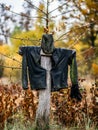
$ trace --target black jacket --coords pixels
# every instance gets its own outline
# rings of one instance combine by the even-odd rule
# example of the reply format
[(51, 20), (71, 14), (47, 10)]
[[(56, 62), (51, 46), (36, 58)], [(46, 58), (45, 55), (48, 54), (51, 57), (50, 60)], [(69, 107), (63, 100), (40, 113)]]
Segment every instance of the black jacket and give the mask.
[[(78, 83), (77, 69), (76, 60), (76, 54), (75, 50), (63, 49), (59, 48), (55, 48), (51, 57), (52, 61), (51, 78), (52, 79), (51, 86), (52, 86), (51, 91), (57, 91), (59, 90), (67, 87), (68, 71), (68, 65), (70, 65), (70, 75), (72, 83), (72, 86), (77, 85)], [(40, 56), (41, 47), (29, 46), (31, 47), (27, 46), (29, 47), (20, 47), (20, 51), (19, 53), (23, 56), (22, 65), (22, 79), (23, 89), (27, 89), (28, 87), (28, 74), (29, 76), (29, 77), (31, 89), (39, 90), (40, 89), (45, 89), (46, 87), (46, 71), (45, 69), (41, 67), (40, 63), (41, 55)]]

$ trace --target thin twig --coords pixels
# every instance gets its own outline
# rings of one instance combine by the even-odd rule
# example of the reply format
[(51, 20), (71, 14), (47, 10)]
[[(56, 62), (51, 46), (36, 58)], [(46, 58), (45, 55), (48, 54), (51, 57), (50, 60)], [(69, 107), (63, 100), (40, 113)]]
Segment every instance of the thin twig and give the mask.
[(81, 32), (81, 35), (77, 38), (79, 39), (76, 39), (74, 43), (67, 48), (69, 49), (73, 47), (73, 46), (77, 44), (80, 39), (85, 33), (84, 31), (82, 34)]
[(51, 16), (51, 18), (54, 18), (64, 14), (66, 14), (73, 11), (79, 11), (77, 10), (71, 9), (73, 10), (69, 10), (61, 13), (55, 16)]
[[(34, 17), (31, 17), (24, 13), (20, 13), (20, 14), (11, 10), (7, 9), (8, 8), (5, 8), (9, 6), (5, 6), (4, 9), (5, 10), (14, 14), (28, 18), (28, 20), (33, 20), (35, 18), (41, 18), (46, 20), (46, 18), (42, 17), (36, 17), (38, 16)], [(3, 5), (1, 4), (0, 4), (1, 6)]]
[(0, 66), (4, 68), (15, 69), (21, 69), (23, 68), (19, 67), (11, 66), (13, 67), (9, 66), (5, 66), (0, 64)]
[[(89, 26), (93, 23), (97, 23), (97, 21), (95, 21), (90, 23), (89, 23), (80, 27), (76, 27), (75, 30), (77, 29), (81, 29), (83, 27), (88, 27), (86, 28), (91, 27)], [(69, 33), (73, 30), (69, 30), (69, 31), (63, 34), (57, 39), (54, 41), (59, 41), (62, 37), (68, 33)]]
[(97, 47), (90, 47), (90, 48), (83, 51), (79, 54), (76, 56), (79, 56), (87, 52), (91, 49), (95, 49)]
[(27, 0), (23, 0), (25, 1), (30, 5), (37, 10), (38, 10), (44, 14), (46, 15), (46, 13), (42, 10), (33, 4), (29, 1)]
[(82, 64), (83, 66), (84, 61), (86, 63), (88, 61), (93, 60), (91, 59), (95, 57), (92, 55), (91, 57), (87, 58), (84, 60), (83, 60), (79, 63), (76, 65), (81, 65)]
[(7, 35), (7, 34), (0, 33), (0, 35), (2, 35), (6, 37), (7, 37), (18, 40), (31, 41), (40, 42), (40, 38), (39, 40), (35, 40), (28, 38), (19, 38)]
[(48, 13), (50, 14), (61, 7), (62, 7), (67, 4), (70, 0), (68, 1), (65, 3), (64, 3), (51, 11)]
[(12, 58), (0, 52), (0, 55), (6, 56), (5, 57), (17, 62), (21, 64), (21, 62), (14, 58)]

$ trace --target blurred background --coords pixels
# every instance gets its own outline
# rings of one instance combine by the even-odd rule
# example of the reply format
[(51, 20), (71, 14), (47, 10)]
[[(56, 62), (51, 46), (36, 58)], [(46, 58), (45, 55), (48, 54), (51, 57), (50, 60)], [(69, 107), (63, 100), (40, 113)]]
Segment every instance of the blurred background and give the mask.
[[(20, 46), (34, 45), (39, 46), (40, 44), (41, 38), (47, 23), (48, 21), (49, 33), (54, 33), (55, 47), (61, 47), (73, 49), (76, 49), (77, 55), (77, 60), (79, 77), (90, 77), (96, 80), (98, 73), (98, 19), (98, 2), (95, 0), (75, 0), (77, 1), (69, 0), (68, 1), (62, 0), (63, 1), (57, 0), (52, 0), (48, 1), (42, 0), (35, 1), (25, 0), (17, 1), (5, 0), (1, 0), (0, 3), (0, 77), (7, 77), (11, 79), (11, 77), (13, 77), (19, 80), (20, 80), (21, 76), (20, 77), (21, 71), (21, 58), (18, 54), (19, 45)], [(48, 15), (47, 13), (47, 6), (48, 7)]]
[[(42, 36), (48, 28), (48, 32), (53, 34), (54, 38), (54, 43), (55, 47), (63, 47), (69, 49), (75, 49), (77, 54), (76, 54), (78, 70), (78, 75), (79, 81), (81, 88), (88, 90), (84, 92), (84, 97), (87, 96), (87, 100), (84, 99), (81, 109), (82, 112), (86, 113), (87, 119), (90, 113), (98, 122), (98, 115), (96, 119), (93, 112), (98, 109), (93, 109), (93, 106), (96, 106), (95, 101), (96, 99), (98, 105), (98, 1), (96, 0), (36, 0), (0, 0), (0, 91), (3, 91), (0, 94), (2, 100), (7, 99), (7, 97), (3, 97), (2, 95), (9, 95), (10, 92), (15, 94), (16, 91), (16, 99), (21, 99), (21, 94), (22, 90), (20, 89), (21, 81), (21, 63), (22, 57), (18, 54), (19, 46), (40, 46)], [(53, 111), (55, 110), (57, 115), (59, 114), (57, 120), (64, 124), (64, 120), (68, 120), (63, 116), (65, 110), (71, 111), (69, 109), (74, 105), (69, 103), (69, 108), (65, 108), (62, 113), (63, 108), (61, 107), (58, 108), (59, 105), (63, 106), (62, 103), (66, 105), (67, 102), (64, 102), (65, 98), (64, 97), (65, 93), (63, 92), (64, 95), (59, 99), (57, 100), (58, 94), (53, 96), (53, 102), (58, 101), (60, 105), (55, 104), (53, 107)], [(10, 109), (5, 107), (8, 105), (6, 100), (5, 106), (2, 101), (0, 108), (3, 106), (6, 113), (2, 116), (2, 113), (0, 116), (2, 120), (1, 122), (10, 117), (11, 111)], [(87, 104), (85, 105), (89, 100), (89, 98), (92, 104), (90, 107), (91, 111), (89, 113)], [(28, 92), (27, 96), (31, 96), (32, 102), (34, 102), (34, 93)], [(14, 105), (15, 95), (14, 98), (10, 97), (9, 100), (11, 104), (13, 98), (13, 103), (12, 108)], [(33, 115), (35, 111), (35, 106), (32, 106)], [(91, 91), (91, 95), (86, 96), (86, 93), (90, 93)], [(10, 87), (9, 91), (5, 89)], [(97, 88), (96, 92), (93, 87)], [(29, 106), (27, 106), (25, 113)], [(7, 113), (7, 108), (9, 111), (9, 113)], [(20, 104), (17, 105), (21, 108)], [(74, 118), (72, 115), (69, 117), (73, 117), (74, 122)], [(15, 111), (17, 107), (16, 104)], [(60, 114), (62, 116), (60, 119)], [(96, 111), (96, 115), (98, 114)], [(29, 101), (25, 100), (27, 102)], [(32, 114), (31, 117), (32, 120)], [(4, 119), (2, 118), (4, 116)], [(92, 97), (92, 102), (91, 100)]]

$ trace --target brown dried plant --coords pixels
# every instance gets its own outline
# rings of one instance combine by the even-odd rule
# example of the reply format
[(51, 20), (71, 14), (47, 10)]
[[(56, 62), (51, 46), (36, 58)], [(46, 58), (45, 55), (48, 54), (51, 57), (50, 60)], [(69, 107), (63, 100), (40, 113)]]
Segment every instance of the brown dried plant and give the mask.
[[(93, 84), (90, 90), (89, 96), (91, 97), (88, 100), (87, 90), (85, 89), (81, 90), (82, 96), (83, 97), (81, 102), (76, 101), (78, 100), (72, 99), (71, 99), (69, 95), (70, 91), (70, 86), (69, 89), (62, 90), (58, 92), (55, 92), (51, 94), (51, 112), (50, 119), (55, 121), (59, 124), (65, 125), (67, 126), (71, 126), (73, 125), (78, 126), (84, 129), (85, 126), (88, 122), (90, 126), (91, 125), (96, 124), (94, 125), (98, 126), (98, 86), (96, 86)], [(35, 118), (36, 111), (38, 102), (38, 93), (29, 89), (25, 91), (23, 90), (20, 84), (11, 83), (10, 85), (0, 85), (0, 130), (3, 130), (5, 122), (7, 122), (13, 124), (15, 120), (20, 121), (20, 114), (23, 115), (22, 122), (25, 126), (25, 122), (30, 121), (28, 122), (33, 122)], [(79, 81), (83, 82), (83, 78)]]

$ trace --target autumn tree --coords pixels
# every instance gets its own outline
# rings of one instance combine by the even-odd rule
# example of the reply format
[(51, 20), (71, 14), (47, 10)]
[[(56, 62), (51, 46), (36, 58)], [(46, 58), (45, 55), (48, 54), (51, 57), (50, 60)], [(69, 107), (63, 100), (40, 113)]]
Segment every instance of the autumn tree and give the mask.
[(70, 0), (66, 2), (65, 1), (65, 0), (59, 2), (62, 3), (62, 6), (60, 6), (59, 11), (61, 12), (62, 20), (64, 23), (65, 24), (71, 28), (72, 28), (71, 31), (73, 34), (70, 33), (69, 35), (71, 35), (73, 39), (76, 36), (80, 35), (84, 32), (85, 38), (83, 35), (82, 38), (83, 42), (85, 42), (89, 44), (90, 46), (94, 47), (95, 45), (95, 41), (97, 37), (98, 31), (98, 23), (97, 18), (98, 20), (98, 15), (97, 11), (98, 5), (96, 0), (79, 0), (73, 1), (75, 0)]

